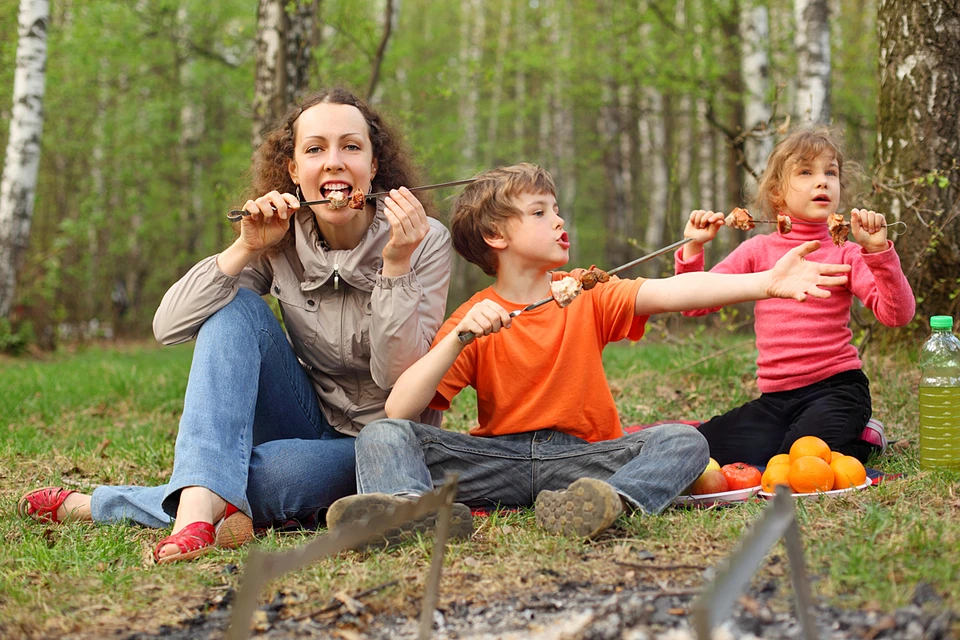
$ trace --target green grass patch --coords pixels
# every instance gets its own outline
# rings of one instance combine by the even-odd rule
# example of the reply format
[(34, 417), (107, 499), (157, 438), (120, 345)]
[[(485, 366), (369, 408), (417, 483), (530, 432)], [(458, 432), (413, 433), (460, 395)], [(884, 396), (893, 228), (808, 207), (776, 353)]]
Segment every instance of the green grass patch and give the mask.
[[(146, 345), (117, 349), (91, 348), (42, 360), (0, 359), (0, 426), (5, 436), (0, 447), (0, 636), (107, 635), (116, 630), (150, 630), (195, 614), (199, 606), (238, 584), (239, 575), (230, 565), (241, 565), (248, 551), (217, 551), (194, 563), (160, 567), (149, 564), (150, 549), (167, 533), (134, 526), (45, 526), (16, 517), (16, 500), (28, 488), (60, 484), (87, 492), (99, 484), (159, 484), (170, 476), (175, 438), (192, 352), (191, 345), (167, 348)], [(886, 424), (890, 441), (900, 441), (889, 454), (872, 462), (877, 469), (906, 476), (869, 490), (839, 498), (797, 503), (808, 565), (816, 596), (847, 607), (871, 604), (888, 610), (908, 603), (916, 584), (927, 581), (950, 603), (960, 599), (960, 499), (956, 494), (958, 472), (920, 472), (917, 452), (916, 345), (891, 343), (868, 349), (864, 363), (873, 391), (875, 416)], [(698, 510), (670, 509), (658, 517), (627, 516), (600, 539), (589, 543), (540, 533), (529, 510), (479, 518), (474, 539), (449, 546), (441, 592), (442, 602), (494, 600), (573, 582), (617, 587), (649, 582), (651, 587), (696, 588), (702, 584), (702, 571), (685, 569), (654, 573), (635, 566), (643, 563), (712, 566), (727, 556), (765, 505), (756, 502), (725, 509)], [(756, 352), (750, 336), (702, 331), (679, 337), (654, 324), (642, 343), (613, 345), (604, 352), (608, 378), (625, 425), (675, 418), (709, 418), (757, 395), (754, 375)], [(396, 579), (397, 583), (367, 600), (371, 609), (416, 615), (430, 560), (430, 540), (419, 540), (388, 551), (350, 552), (324, 560), (273, 583), (262, 595), (266, 601), (280, 588), (298, 594), (299, 602), (290, 613), (317, 611), (337, 592), (355, 593)], [(445, 415), (446, 427), (465, 431), (476, 423), (476, 397), (467, 389)], [(776, 548), (757, 580), (777, 580), (788, 608), (791, 590), (782, 548)], [(255, 543), (264, 550), (293, 548), (311, 539), (313, 534), (270, 532)]]

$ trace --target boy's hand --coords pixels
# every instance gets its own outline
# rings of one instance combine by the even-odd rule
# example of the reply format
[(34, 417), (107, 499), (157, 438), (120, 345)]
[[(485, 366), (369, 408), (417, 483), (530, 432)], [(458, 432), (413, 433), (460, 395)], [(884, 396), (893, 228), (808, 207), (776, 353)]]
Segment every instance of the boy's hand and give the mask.
[(384, 262), (383, 275), (390, 277), (404, 275), (410, 271), (410, 258), (429, 230), (428, 218), (422, 204), (406, 186), (399, 189), (391, 190), (390, 195), (384, 199), (384, 213), (390, 225), (390, 237), (382, 252)]
[(876, 253), (887, 249), (887, 229), (884, 215), (876, 212), (863, 209), (852, 209), (851, 214), (851, 230), (857, 243), (868, 253)]
[(684, 230), (684, 237), (692, 240), (683, 247), (683, 259), (689, 259), (702, 252), (703, 246), (713, 240), (724, 223), (725, 218), (723, 213), (703, 210), (693, 210), (690, 215)]
[(462, 333), (471, 333), (478, 337), (485, 336), (497, 332), (502, 328), (509, 328), (513, 320), (505, 309), (500, 305), (490, 300), (482, 300), (473, 306), (451, 333), (456, 336)]
[(820, 241), (809, 241), (787, 252), (770, 271), (770, 280), (767, 287), (767, 293), (770, 297), (789, 298), (804, 301), (808, 295), (819, 298), (828, 298), (832, 293), (819, 287), (844, 286), (848, 279), (846, 275), (832, 275), (850, 272), (851, 266), (847, 264), (823, 264), (805, 260), (805, 256), (820, 248)]

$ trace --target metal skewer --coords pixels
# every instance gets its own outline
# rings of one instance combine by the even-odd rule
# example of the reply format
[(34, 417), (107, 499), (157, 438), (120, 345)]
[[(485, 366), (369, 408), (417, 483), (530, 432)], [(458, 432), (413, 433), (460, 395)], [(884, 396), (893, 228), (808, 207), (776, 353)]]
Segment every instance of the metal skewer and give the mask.
[[(691, 238), (685, 238), (681, 240), (606, 272), (609, 275), (614, 275), (624, 270), (678, 248), (691, 241)], [(510, 318), (518, 316), (523, 312), (531, 310), (554, 300), (552, 296), (528, 305), (519, 310), (515, 310), (509, 313)], [(479, 336), (470, 331), (458, 333), (458, 339), (461, 344), (467, 344)]]
[[(429, 190), (446, 187), (470, 184), (476, 180), (474, 179), (462, 180), (415, 187), (408, 187), (409, 191)], [(228, 212), (227, 217), (230, 222), (238, 222), (244, 217), (250, 215), (250, 212), (242, 209), (239, 209)], [(331, 203), (330, 199), (323, 199), (311, 201), (300, 201), (300, 206), (307, 206)], [(388, 196), (391, 192), (378, 192), (365, 195), (365, 200), (370, 201), (380, 197)]]

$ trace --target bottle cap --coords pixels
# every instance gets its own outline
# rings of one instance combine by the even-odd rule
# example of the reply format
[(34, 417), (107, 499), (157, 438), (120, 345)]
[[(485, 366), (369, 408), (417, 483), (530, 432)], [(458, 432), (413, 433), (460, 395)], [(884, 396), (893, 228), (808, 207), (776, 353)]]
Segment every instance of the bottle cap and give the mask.
[(939, 328), (952, 329), (953, 325), (953, 320), (952, 316), (932, 316), (930, 319), (930, 326), (935, 329)]

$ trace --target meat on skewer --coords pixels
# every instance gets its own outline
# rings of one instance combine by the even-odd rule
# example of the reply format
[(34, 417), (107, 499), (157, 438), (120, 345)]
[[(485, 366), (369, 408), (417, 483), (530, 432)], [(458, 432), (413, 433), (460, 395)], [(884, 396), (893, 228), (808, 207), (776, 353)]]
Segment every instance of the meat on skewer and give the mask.
[(332, 209), (339, 209), (348, 205), (348, 198), (340, 191), (332, 191), (328, 197), (329, 201), (328, 206)]
[(726, 226), (736, 228), (744, 231), (748, 231), (755, 228), (755, 222), (749, 212), (744, 209), (738, 207), (733, 209), (729, 215), (725, 219), (724, 223)]
[(828, 230), (832, 240), (836, 246), (842, 246), (847, 240), (850, 228), (848, 223), (846, 222), (841, 214), (835, 213), (829, 215), (827, 221)]
[(366, 203), (366, 199), (363, 192), (360, 190), (354, 190), (349, 200), (349, 208), (356, 210), (360, 210), (364, 209)]
[(567, 275), (558, 280), (552, 281), (550, 285), (552, 297), (559, 307), (563, 308), (569, 304), (581, 293), (582, 289), (581, 283), (573, 276)]

